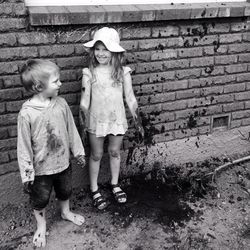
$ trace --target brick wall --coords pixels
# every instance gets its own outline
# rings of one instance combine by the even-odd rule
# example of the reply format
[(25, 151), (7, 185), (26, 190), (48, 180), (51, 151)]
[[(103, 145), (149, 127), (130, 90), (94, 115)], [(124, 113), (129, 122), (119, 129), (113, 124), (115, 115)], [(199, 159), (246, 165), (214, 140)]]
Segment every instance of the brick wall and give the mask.
[[(152, 145), (157, 143), (211, 133), (212, 115), (229, 114), (231, 122), (230, 128), (242, 127), (250, 124), (250, 26), (246, 18), (230, 18), (168, 21), (114, 24), (111, 26), (121, 31), (122, 45), (127, 49), (126, 64), (133, 68), (133, 85), (140, 107), (146, 134), (145, 145)], [(61, 79), (63, 83), (61, 94), (68, 102), (77, 121), (81, 79), (81, 70), (86, 64), (86, 54), (82, 44), (89, 39), (90, 31), (99, 26), (97, 25), (38, 26), (33, 28), (29, 22), (27, 10), (21, 0), (4, 2), (0, 1), (0, 175), (5, 175), (18, 170), (16, 156), (16, 133), (17, 114), (24, 100), (29, 96), (21, 86), (19, 72), (23, 62), (29, 58), (44, 58), (54, 60), (61, 69)], [(128, 112), (130, 129), (123, 143), (123, 149), (128, 149), (135, 146), (133, 123)]]

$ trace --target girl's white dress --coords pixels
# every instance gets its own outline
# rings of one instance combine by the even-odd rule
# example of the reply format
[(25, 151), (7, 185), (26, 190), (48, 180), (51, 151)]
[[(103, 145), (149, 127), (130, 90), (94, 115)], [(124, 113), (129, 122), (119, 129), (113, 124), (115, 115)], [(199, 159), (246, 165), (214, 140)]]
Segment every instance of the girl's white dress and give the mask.
[[(104, 68), (95, 68), (94, 72), (95, 76), (93, 79), (91, 73), (88, 68), (83, 68), (83, 75), (87, 75), (91, 80), (84, 84), (90, 84), (91, 92), (90, 105), (86, 119), (87, 131), (94, 134), (98, 137), (103, 137), (109, 134), (117, 135), (120, 134), (125, 134), (128, 128), (123, 98), (123, 92), (124, 90), (122, 82), (116, 83), (114, 81), (111, 77), (111, 68), (102, 69)], [(124, 75), (129, 73), (132, 70), (128, 67), (123, 67), (124, 71)]]

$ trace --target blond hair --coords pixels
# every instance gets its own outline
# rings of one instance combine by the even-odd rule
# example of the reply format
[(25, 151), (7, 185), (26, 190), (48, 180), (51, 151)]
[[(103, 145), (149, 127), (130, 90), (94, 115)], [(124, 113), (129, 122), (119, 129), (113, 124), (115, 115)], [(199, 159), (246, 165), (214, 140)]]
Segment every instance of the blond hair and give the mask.
[(48, 60), (35, 59), (31, 59), (26, 62), (21, 71), (21, 76), (22, 84), (26, 90), (35, 94), (36, 94), (44, 90), (48, 81), (50, 76), (53, 74), (59, 74), (59, 70), (58, 66), (54, 63)]

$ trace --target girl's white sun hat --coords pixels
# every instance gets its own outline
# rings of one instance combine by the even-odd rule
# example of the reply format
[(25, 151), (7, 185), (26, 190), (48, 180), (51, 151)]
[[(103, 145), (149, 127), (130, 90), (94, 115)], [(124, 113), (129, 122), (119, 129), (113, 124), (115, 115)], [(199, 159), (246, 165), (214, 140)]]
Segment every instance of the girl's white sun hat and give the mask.
[(93, 40), (90, 41), (84, 44), (82, 44), (86, 47), (90, 48), (94, 46), (97, 41), (101, 41), (106, 47), (109, 51), (114, 52), (123, 52), (126, 50), (120, 46), (120, 40), (118, 32), (115, 29), (107, 27), (103, 27), (95, 32), (94, 35)]

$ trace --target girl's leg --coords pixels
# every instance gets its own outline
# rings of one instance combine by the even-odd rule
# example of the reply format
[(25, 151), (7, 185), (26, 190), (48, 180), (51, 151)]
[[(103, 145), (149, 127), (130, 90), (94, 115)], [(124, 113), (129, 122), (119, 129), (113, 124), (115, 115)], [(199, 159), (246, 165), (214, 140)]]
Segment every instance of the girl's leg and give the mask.
[(92, 192), (94, 192), (98, 190), (98, 178), (100, 166), (100, 162), (103, 155), (103, 151), (104, 137), (96, 137), (96, 135), (94, 134), (89, 133), (89, 137), (91, 150), (91, 153), (89, 161), (89, 166), (90, 184), (90, 188)]
[(111, 176), (111, 184), (116, 184), (118, 183), (120, 168), (120, 149), (122, 144), (123, 136), (119, 136), (109, 135), (109, 143), (108, 150), (110, 158), (110, 162)]
[(46, 225), (45, 212), (45, 208), (41, 210), (33, 210), (34, 212), (35, 217), (37, 224), (37, 229), (35, 233), (33, 238), (33, 242), (36, 247), (45, 247), (46, 243)]
[(69, 199), (64, 201), (60, 200), (59, 199), (59, 203), (61, 210), (61, 217), (66, 220), (68, 220), (79, 226), (83, 224), (85, 220), (84, 217), (78, 214), (71, 212), (69, 206)]

